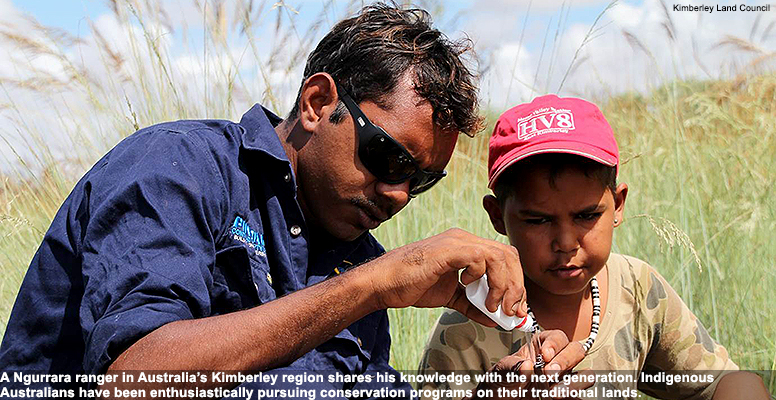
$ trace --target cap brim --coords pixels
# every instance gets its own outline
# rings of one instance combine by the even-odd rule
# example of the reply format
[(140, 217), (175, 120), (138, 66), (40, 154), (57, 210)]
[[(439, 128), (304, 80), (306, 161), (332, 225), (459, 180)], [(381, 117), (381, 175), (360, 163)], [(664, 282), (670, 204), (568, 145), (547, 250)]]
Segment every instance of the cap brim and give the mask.
[(539, 154), (554, 153), (572, 154), (582, 156), (605, 165), (612, 167), (618, 165), (617, 156), (611, 154), (597, 147), (588, 144), (574, 141), (562, 141), (554, 140), (550, 142), (539, 143), (529, 146), (515, 149), (514, 154), (508, 154), (502, 157), (505, 161), (498, 165), (496, 171), (489, 180), (488, 186), (491, 190), (499, 176), (509, 167), (515, 163), (528, 157)]

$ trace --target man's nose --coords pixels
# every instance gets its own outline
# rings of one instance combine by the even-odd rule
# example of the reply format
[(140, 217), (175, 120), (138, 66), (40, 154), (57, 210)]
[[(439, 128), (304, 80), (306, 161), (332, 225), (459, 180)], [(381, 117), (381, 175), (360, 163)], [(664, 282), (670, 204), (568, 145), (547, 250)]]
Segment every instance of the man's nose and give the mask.
[(390, 202), (390, 210), (385, 210), (390, 212), (390, 215), (394, 215), (400, 210), (408, 204), (410, 198), (409, 194), (410, 186), (409, 181), (393, 184), (377, 181), (375, 189), (377, 195), (386, 199)]

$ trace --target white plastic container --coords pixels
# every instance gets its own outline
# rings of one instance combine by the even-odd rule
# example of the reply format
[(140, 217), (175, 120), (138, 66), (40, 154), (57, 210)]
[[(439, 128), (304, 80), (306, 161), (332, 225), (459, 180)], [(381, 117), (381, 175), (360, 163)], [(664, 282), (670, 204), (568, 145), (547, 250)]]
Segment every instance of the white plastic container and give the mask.
[(523, 318), (515, 316), (508, 316), (502, 312), (500, 304), (495, 312), (491, 312), (485, 307), (485, 302), (489, 289), (487, 279), (487, 275), (483, 275), (482, 277), (466, 286), (466, 294), (469, 301), (481, 311), (488, 316), (502, 328), (508, 331), (515, 329), (530, 333), (533, 329), (533, 320), (529, 314)]

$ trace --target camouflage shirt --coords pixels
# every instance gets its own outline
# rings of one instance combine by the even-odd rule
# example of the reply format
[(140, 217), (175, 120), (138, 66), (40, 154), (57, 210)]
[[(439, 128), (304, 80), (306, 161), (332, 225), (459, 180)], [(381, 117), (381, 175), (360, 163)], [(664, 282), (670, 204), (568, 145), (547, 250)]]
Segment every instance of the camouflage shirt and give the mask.
[[(726, 349), (714, 341), (700, 322), (665, 280), (653, 267), (633, 257), (611, 254), (608, 261), (609, 295), (597, 338), (585, 359), (574, 370), (590, 369), (601, 375), (611, 371), (633, 376), (633, 382), (620, 383), (600, 380), (595, 383), (597, 396), (601, 398), (635, 398), (636, 389), (657, 398), (710, 399), (718, 382), (724, 371), (738, 370), (738, 366), (729, 359)], [(527, 341), (527, 334), (516, 330), (510, 332), (477, 324), (456, 311), (446, 310), (440, 317), (427, 343), (419, 368), (420, 373), (432, 374), (437, 371), (485, 371), (502, 358), (518, 350)], [(713, 379), (713, 383), (697, 382), (666, 383), (665, 374), (677, 374), (686, 371), (702, 371), (704, 377)], [(650, 373), (663, 382), (647, 383), (640, 378), (642, 371)], [(477, 383), (469, 383), (449, 389), (473, 389)], [(436, 385), (426, 384), (424, 389), (433, 389)], [(625, 394), (612, 397), (613, 393)]]

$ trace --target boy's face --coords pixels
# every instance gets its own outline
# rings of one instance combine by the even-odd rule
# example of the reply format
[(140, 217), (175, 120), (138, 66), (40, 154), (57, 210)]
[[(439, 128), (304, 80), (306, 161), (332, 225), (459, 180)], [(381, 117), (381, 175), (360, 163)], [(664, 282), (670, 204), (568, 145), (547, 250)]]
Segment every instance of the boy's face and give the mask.
[(627, 192), (627, 185), (621, 183), (614, 194), (593, 176), (588, 177), (582, 170), (572, 167), (560, 172), (551, 186), (549, 169), (545, 166), (536, 166), (525, 170), (513, 191), (501, 207), (495, 197), (487, 195), (483, 202), (497, 231), (508, 236), (511, 244), (518, 249), (525, 276), (546, 291), (558, 295), (578, 293), (586, 288), (590, 281), (603, 267), (609, 256), (612, 240), (613, 229), (622, 219), (623, 208)]

